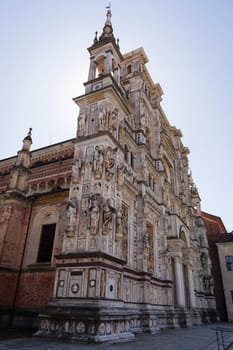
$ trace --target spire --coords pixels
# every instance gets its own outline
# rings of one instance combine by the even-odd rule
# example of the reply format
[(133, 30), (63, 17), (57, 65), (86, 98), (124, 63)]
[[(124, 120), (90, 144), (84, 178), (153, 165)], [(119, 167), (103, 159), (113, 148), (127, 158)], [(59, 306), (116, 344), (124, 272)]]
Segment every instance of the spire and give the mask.
[(113, 33), (113, 29), (111, 19), (112, 15), (111, 10), (111, 5), (109, 2), (109, 6), (105, 8), (107, 9), (106, 18), (105, 24), (103, 28), (103, 31), (99, 39), (99, 41), (101, 41), (109, 38), (113, 38), (115, 40)]

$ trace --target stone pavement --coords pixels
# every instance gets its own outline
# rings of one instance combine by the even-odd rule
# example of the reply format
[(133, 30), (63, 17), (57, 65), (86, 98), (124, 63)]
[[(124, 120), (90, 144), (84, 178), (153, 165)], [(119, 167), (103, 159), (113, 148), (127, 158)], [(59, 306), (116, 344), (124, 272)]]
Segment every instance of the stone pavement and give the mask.
[[(0, 335), (0, 350), (70, 350), (147, 350), (222, 350), (222, 347), (218, 348), (216, 340), (216, 334), (213, 328), (220, 327), (228, 328), (233, 330), (233, 323), (215, 323), (213, 324), (206, 324), (201, 326), (197, 326), (189, 328), (171, 329), (163, 330), (156, 334), (149, 334), (143, 333), (137, 334), (134, 341), (123, 343), (108, 344), (104, 343), (100, 344), (86, 344), (65, 342), (60, 340), (55, 340), (33, 337), (20, 337), (12, 339), (1, 339), (1, 332)], [(233, 333), (226, 333), (226, 341), (233, 341)], [(233, 349), (233, 344), (232, 346), (228, 349)]]

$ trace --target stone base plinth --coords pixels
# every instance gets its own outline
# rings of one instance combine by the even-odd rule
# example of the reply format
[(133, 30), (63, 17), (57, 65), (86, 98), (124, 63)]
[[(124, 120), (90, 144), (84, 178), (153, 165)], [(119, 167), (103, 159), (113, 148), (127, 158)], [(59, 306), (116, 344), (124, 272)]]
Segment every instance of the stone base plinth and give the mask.
[[(45, 337), (62, 338), (74, 341), (91, 342), (114, 342), (129, 341), (134, 339), (134, 333), (139, 332), (144, 332), (155, 333), (164, 328), (189, 327), (190, 326), (200, 324), (200, 310), (184, 309), (178, 309), (170, 307), (141, 304), (124, 303), (124, 302), (109, 300), (86, 300), (55, 299), (50, 302), (48, 307), (40, 315), (40, 327), (35, 335)], [(209, 310), (206, 310), (207, 315)]]

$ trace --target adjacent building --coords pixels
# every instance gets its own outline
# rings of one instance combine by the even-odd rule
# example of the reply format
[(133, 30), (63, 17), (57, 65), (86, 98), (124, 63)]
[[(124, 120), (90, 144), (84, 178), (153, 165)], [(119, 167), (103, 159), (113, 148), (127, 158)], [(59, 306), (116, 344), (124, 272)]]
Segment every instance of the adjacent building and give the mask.
[[(227, 313), (225, 297), (224, 292), (223, 278), (220, 265), (221, 261), (219, 258), (219, 254), (216, 243), (217, 242), (222, 239), (225, 240), (227, 237), (227, 231), (220, 217), (207, 213), (202, 211), (202, 216), (206, 229), (206, 233), (208, 241), (209, 249), (209, 254), (211, 262), (212, 268), (212, 274), (214, 282), (214, 294), (216, 298), (216, 302), (217, 310), (221, 321), (228, 321)], [(233, 256), (233, 249), (232, 254)]]
[(93, 43), (88, 49), (90, 56), (90, 66), (84, 94), (73, 99), (79, 108), (77, 133), (75, 138), (31, 152), (32, 136), (30, 129), (23, 141), (23, 146), (16, 156), (0, 161), (0, 286), (1, 323), (6, 325), (9, 321), (15, 325), (32, 325), (39, 327), (38, 335), (97, 341), (131, 339), (137, 331), (156, 332), (160, 328), (184, 326), (217, 320), (206, 229), (201, 215), (199, 194), (190, 174), (188, 160), (189, 149), (182, 144), (182, 132), (170, 124), (161, 106), (163, 92), (159, 84), (154, 83), (146, 66), (148, 59), (144, 50), (140, 48), (125, 54), (120, 53), (119, 41), (114, 38), (110, 9), (109, 8), (101, 36), (95, 35)]
[(233, 323), (233, 234), (229, 233), (225, 235), (221, 235), (216, 243), (218, 251), (219, 260), (221, 269), (222, 280), (226, 305), (228, 321)]

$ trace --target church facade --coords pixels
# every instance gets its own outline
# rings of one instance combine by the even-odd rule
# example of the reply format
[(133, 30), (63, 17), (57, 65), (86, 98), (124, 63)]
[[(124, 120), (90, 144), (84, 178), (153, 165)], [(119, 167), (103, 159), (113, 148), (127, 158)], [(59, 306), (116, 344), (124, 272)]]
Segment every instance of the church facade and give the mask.
[(131, 339), (137, 331), (155, 332), (162, 328), (184, 326), (217, 320), (205, 226), (201, 216), (199, 195), (189, 170), (188, 159), (189, 149), (182, 144), (180, 130), (170, 124), (160, 104), (163, 92), (159, 84), (154, 83), (146, 67), (148, 60), (144, 50), (140, 48), (123, 55), (113, 33), (110, 9), (102, 33), (99, 37), (95, 36), (92, 46), (88, 48), (90, 55), (90, 67), (84, 95), (73, 99), (79, 108), (77, 134), (75, 138), (30, 152), (32, 141), (31, 129), (24, 139), (22, 148), (15, 157), (0, 161), (0, 223), (0, 306), (2, 310), (1, 324), (25, 325), (29, 323), (39, 327), (37, 334), (43, 336), (55, 336), (99, 342), (108, 340)]

